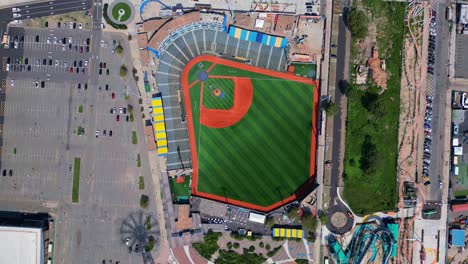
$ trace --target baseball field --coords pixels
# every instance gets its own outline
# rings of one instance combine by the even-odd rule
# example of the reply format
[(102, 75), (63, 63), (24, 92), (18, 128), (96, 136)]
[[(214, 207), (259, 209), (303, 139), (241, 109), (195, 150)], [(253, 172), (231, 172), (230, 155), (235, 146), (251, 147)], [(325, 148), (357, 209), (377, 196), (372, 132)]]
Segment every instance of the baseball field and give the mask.
[(217, 200), (261, 211), (268, 211), (294, 200), (299, 190), (309, 187), (315, 175), (316, 123), (318, 100), (318, 90), (313, 80), (296, 76), (292, 74), (273, 71), (227, 60), (212, 56), (204, 55), (191, 60), (184, 70), (182, 77), (182, 87), (184, 94), (191, 149), (193, 173), (192, 178), (192, 194), (198, 196)]

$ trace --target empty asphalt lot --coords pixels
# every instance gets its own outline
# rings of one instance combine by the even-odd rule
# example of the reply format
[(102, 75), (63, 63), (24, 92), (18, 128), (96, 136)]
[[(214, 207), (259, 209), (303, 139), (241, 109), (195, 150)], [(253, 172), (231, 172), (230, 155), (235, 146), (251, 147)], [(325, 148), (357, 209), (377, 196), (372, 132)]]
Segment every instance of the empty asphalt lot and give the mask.
[[(101, 263), (103, 259), (131, 263), (142, 263), (142, 255), (129, 252), (123, 241), (128, 236), (134, 244), (145, 237), (141, 233), (141, 219), (137, 219), (140, 211), (139, 196), (144, 193), (152, 195), (152, 184), (137, 96), (125, 97), (125, 91), (136, 92), (131, 74), (131, 65), (127, 65), (129, 69), (129, 78), (119, 78), (119, 68), (123, 61), (130, 61), (128, 43), (123, 41), (124, 55), (111, 54), (112, 40), (127, 38), (125, 36), (73, 30), (51, 31), (47, 29), (18, 29), (12, 31), (24, 36), (25, 44), (9, 53), (5, 52), (0, 53), (3, 62), (7, 56), (22, 58), (23, 64), (26, 57), (32, 60), (45, 58), (54, 60), (52, 65), (40, 65), (36, 71), (3, 72), (2, 76), (6, 76), (6, 99), (0, 103), (3, 115), (1, 170), (12, 170), (12, 176), (0, 176), (0, 207), (8, 210), (49, 211), (56, 218), (55, 247), (54, 258), (56, 263)], [(70, 51), (57, 50), (57, 45), (47, 44), (47, 38), (56, 36), (76, 39), (77, 43), (83, 43), (87, 37), (91, 38), (90, 53)], [(76, 156), (81, 158), (79, 203), (72, 203), (73, 160)], [(88, 60), (88, 72), (76, 74), (61, 70), (64, 61), (71, 62)], [(128, 107), (129, 103), (135, 107), (135, 122), (126, 122), (126, 114), (119, 114), (119, 122), (109, 109), (113, 108)], [(145, 190), (138, 190), (138, 179), (140, 175), (145, 177)], [(132, 131), (137, 131), (138, 144), (132, 144)], [(107, 63), (101, 75), (97, 72), (101, 64)], [(122, 229), (127, 233), (120, 233), (123, 222), (133, 223)], [(136, 163), (138, 152), (141, 157), (141, 168)], [(77, 127), (84, 128), (84, 135), (78, 135)], [(36, 87), (36, 81), (44, 82), (44, 88)], [(34, 39), (37, 34), (41, 37), (38, 43)], [(154, 205), (150, 203), (150, 210), (154, 211)], [(100, 45), (102, 39), (108, 45)], [(55, 66), (55, 60), (59, 60), (59, 65)], [(96, 130), (100, 133), (96, 139)]]

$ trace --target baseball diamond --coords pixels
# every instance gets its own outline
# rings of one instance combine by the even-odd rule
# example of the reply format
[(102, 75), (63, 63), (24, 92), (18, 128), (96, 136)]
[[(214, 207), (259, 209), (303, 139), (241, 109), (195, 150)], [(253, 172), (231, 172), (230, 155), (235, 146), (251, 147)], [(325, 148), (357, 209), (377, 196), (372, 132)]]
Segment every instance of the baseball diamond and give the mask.
[(182, 88), (184, 93), (193, 168), (192, 194), (261, 211), (269, 211), (295, 199), (298, 194), (313, 182), (315, 174), (316, 123), (318, 102), (318, 91), (316, 83), (311, 79), (297, 76), (290, 73), (283, 73), (222, 59), (214, 56), (204, 55), (192, 59), (185, 68), (182, 75)]

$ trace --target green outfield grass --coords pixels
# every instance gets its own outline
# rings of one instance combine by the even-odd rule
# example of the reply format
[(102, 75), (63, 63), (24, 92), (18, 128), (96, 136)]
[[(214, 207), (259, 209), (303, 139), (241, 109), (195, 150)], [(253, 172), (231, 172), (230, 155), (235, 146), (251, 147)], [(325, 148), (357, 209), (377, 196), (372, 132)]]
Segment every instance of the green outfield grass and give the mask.
[[(229, 109), (233, 106), (234, 92), (234, 83), (229, 79), (215, 79), (217, 78), (211, 79), (211, 78), (204, 82), (204, 90), (203, 103), (206, 108), (217, 109)], [(222, 92), (222, 96), (219, 97), (215, 96), (213, 92), (216, 88), (220, 88)]]
[[(209, 193), (262, 206), (268, 206), (292, 195), (309, 179), (312, 110), (314, 86), (259, 74), (222, 65), (217, 65), (210, 71), (210, 75), (234, 76), (251, 78), (254, 89), (254, 95), (251, 107), (246, 115), (242, 120), (230, 127), (218, 129), (202, 126), (199, 121), (200, 97), (200, 84), (194, 85), (190, 90), (190, 98), (192, 106), (193, 120), (198, 156), (198, 191)], [(197, 70), (192, 70), (187, 79), (196, 79)], [(211, 82), (220, 80), (208, 79), (204, 85)]]

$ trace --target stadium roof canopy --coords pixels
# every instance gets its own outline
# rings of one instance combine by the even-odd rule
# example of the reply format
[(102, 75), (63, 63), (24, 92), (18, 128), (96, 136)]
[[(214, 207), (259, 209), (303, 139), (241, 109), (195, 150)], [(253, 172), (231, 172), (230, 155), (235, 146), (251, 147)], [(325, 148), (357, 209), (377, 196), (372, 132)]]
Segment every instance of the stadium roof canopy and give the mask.
[(0, 263), (17, 263), (40, 264), (44, 264), (44, 253), (42, 231), (40, 228), (30, 228), (14, 227), (0, 226)]

